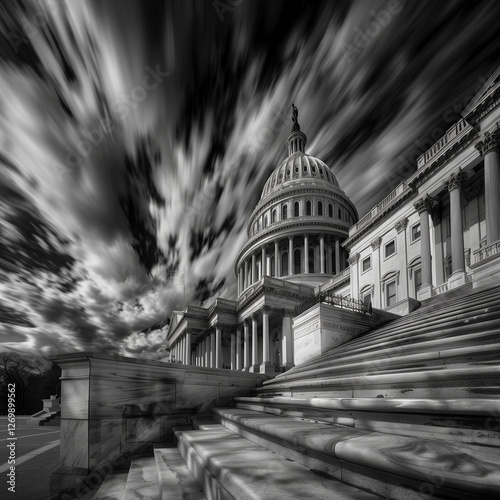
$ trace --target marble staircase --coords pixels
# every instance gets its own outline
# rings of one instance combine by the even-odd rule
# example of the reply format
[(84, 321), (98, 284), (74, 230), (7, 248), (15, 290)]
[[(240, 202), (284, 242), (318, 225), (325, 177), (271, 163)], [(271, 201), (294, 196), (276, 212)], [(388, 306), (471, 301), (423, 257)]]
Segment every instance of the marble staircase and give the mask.
[(210, 415), (192, 417), (193, 426), (173, 429), (177, 447), (157, 446), (154, 458), (133, 462), (126, 481), (109, 476), (98, 491), (104, 495), (106, 483), (120, 485), (118, 496), (95, 496), (99, 500), (150, 498), (171, 498), (231, 500), (318, 499), (363, 499), (386, 498), (400, 500), (443, 499), (500, 499), (500, 286), (478, 289), (463, 287), (444, 298), (434, 297), (425, 302), (416, 311), (357, 337), (317, 358), (266, 381), (252, 395), (234, 397), (235, 407), (214, 409)]

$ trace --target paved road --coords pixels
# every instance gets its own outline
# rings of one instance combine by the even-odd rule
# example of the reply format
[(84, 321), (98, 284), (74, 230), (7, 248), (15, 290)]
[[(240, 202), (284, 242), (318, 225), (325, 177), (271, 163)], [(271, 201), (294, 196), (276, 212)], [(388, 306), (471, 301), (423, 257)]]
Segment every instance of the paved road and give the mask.
[(10, 451), (8, 445), (13, 441), (8, 433), (6, 417), (0, 417), (0, 500), (46, 500), (49, 495), (49, 487), (50, 473), (59, 466), (59, 427), (50, 426), (30, 427), (25, 423), (23, 418), (19, 417), (16, 423), (15, 438), (16, 482), (15, 493), (9, 491), (8, 477), (9, 467), (8, 460)]

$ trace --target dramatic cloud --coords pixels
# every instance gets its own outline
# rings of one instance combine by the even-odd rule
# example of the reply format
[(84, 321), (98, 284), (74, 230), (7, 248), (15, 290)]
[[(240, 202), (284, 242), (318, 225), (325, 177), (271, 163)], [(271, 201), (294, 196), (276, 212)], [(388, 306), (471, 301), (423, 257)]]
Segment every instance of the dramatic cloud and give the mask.
[(234, 258), (246, 239), (246, 224), (268, 176), (285, 155), (285, 141), (291, 127), (290, 104), (299, 106), (299, 121), (308, 138), (307, 152), (326, 161), (362, 216), (415, 169), (415, 161), (460, 115), (460, 111), (500, 63), (497, 30), (493, 21), (500, 13), (498, 1), (335, 1), (313, 2), (287, 1), (123, 1), (21, 0), (0, 5), (0, 334), (1, 350), (52, 352), (85, 350), (162, 358), (166, 325), (172, 311), (192, 302), (207, 304), (217, 295), (235, 296)]

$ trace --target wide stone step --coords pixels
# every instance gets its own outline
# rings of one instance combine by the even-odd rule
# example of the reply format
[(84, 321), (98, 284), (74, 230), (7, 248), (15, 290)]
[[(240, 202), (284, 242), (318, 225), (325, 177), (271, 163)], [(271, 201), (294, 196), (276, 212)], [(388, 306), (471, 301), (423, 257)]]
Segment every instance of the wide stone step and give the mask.
[(93, 500), (123, 500), (128, 475), (128, 471), (118, 471), (108, 474), (106, 477), (93, 498)]
[[(389, 333), (384, 326), (350, 341), (343, 345), (333, 349), (319, 358), (309, 361), (298, 367), (293, 368), (284, 374), (278, 376), (277, 379), (296, 375), (308, 370), (311, 366), (318, 367), (325, 366), (337, 359), (346, 359), (350, 356), (360, 356), (377, 352), (382, 349), (401, 349), (405, 347), (410, 348), (422, 341), (438, 342), (443, 341), (450, 343), (464, 341), (464, 335), (475, 333), (482, 335), (487, 335), (498, 328), (500, 321), (500, 304), (492, 311), (485, 312), (484, 308), (480, 311), (474, 311), (469, 314), (462, 314), (460, 319), (455, 321), (444, 320), (439, 322), (439, 327), (428, 319), (424, 324), (413, 324), (401, 326)], [(272, 383), (271, 380), (264, 383)]]
[(286, 417), (272, 416), (253, 411), (232, 408), (214, 410), (214, 417), (230, 430), (238, 433), (248, 439), (309, 467), (316, 468), (342, 480), (366, 487), (389, 498), (419, 499), (424, 498), (455, 498), (459, 499), (496, 498), (500, 495), (500, 452), (496, 447), (389, 434), (337, 425), (323, 424)]
[(154, 452), (157, 470), (160, 500), (206, 500), (206, 497), (191, 473), (186, 463), (177, 448), (171, 447), (161, 447), (155, 448)]
[(128, 475), (124, 493), (123, 500), (160, 500), (158, 481), (158, 474), (154, 456), (147, 458), (141, 458), (132, 460)]
[(317, 367), (313, 367), (298, 373), (294, 372), (285, 374), (263, 385), (270, 386), (287, 381), (309, 378), (320, 377), (328, 375), (335, 376), (352, 373), (382, 371), (390, 367), (394, 368), (401, 367), (411, 370), (415, 367), (447, 366), (465, 359), (472, 361), (490, 361), (500, 359), (500, 345), (498, 341), (500, 330), (496, 330), (461, 336), (457, 338), (448, 338), (437, 340), (431, 340), (414, 345), (407, 345), (396, 348), (383, 348), (372, 352), (342, 357), (339, 360), (319, 363)]
[[(468, 315), (464, 313), (458, 322), (443, 321), (438, 328), (432, 326), (429, 321), (422, 325), (416, 325), (399, 328), (389, 335), (383, 328), (367, 333), (340, 346), (317, 358), (292, 369), (278, 376), (275, 381), (305, 372), (312, 367), (318, 368), (324, 366), (329, 366), (333, 361), (359, 358), (369, 356), (377, 356), (379, 352), (389, 352), (395, 349), (399, 351), (403, 349), (418, 349), (421, 342), (432, 342), (424, 347), (429, 348), (439, 346), (441, 341), (450, 345), (466, 343), (469, 338), (473, 341), (475, 337), (467, 337), (467, 335), (477, 335), (482, 338), (494, 342), (498, 336), (498, 327), (500, 323), (500, 305), (497, 311), (484, 312), (480, 314), (476, 311)], [(264, 382), (264, 384), (272, 384), (274, 380)]]
[(308, 499), (321, 500), (376, 499), (378, 495), (344, 483), (326, 473), (315, 472), (297, 463), (287, 460), (272, 452), (248, 440), (220, 425), (206, 430), (176, 431), (179, 449), (194, 476), (203, 488), (207, 498), (211, 500), (275, 500), (279, 499), (296, 500)]
[(236, 407), (277, 415), (313, 420), (333, 424), (347, 425), (360, 429), (375, 430), (388, 433), (458, 441), (488, 445), (500, 446), (500, 423), (497, 418), (500, 414), (500, 399), (462, 400), (425, 399), (414, 400), (375, 398), (341, 399), (317, 398), (305, 399), (281, 397), (272, 398), (240, 397), (236, 399)]

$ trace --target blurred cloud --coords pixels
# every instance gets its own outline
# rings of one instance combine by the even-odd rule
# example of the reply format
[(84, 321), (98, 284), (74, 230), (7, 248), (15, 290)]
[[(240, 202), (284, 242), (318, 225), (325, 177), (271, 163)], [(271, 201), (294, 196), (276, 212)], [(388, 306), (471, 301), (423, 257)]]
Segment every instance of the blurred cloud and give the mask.
[(494, 1), (400, 2), (398, 10), (388, 14), (389, 2), (340, 1), (334, 2), (246, 1), (220, 14), (211, 2), (187, 1), (116, 2), (22, 0), (0, 6), (0, 246), (0, 340), (3, 349), (50, 353), (81, 349), (162, 358), (166, 319), (186, 302), (208, 303), (217, 293), (232, 297), (236, 291), (233, 262), (246, 237), (246, 224), (268, 176), (286, 154), (285, 143), (291, 124), (289, 113), (291, 101), (298, 104), (302, 129), (308, 136), (307, 152), (325, 160), (362, 215), (412, 172), (414, 152), (429, 141), (429, 131), (448, 128), (469, 95), (499, 65), (497, 30), (492, 20), (500, 13), (500, 4)]

